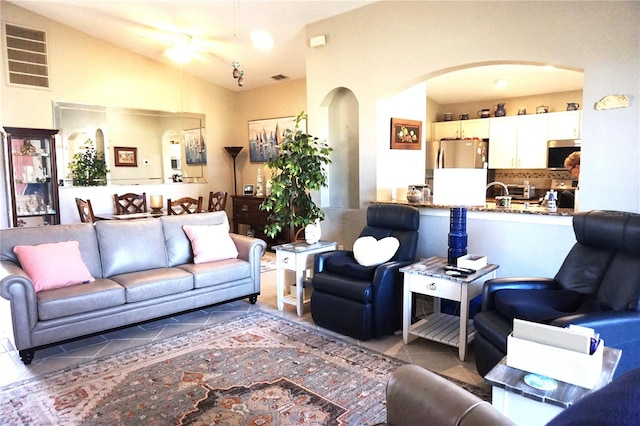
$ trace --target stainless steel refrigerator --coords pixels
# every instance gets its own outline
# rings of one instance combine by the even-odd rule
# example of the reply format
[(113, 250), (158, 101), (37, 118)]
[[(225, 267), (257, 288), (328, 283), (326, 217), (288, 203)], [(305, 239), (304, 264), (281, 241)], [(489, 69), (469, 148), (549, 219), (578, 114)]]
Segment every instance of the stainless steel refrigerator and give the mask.
[[(445, 139), (438, 141), (427, 141), (426, 166), (427, 171), (431, 171), (438, 168), (487, 168), (488, 164), (488, 141), (480, 139)], [(427, 174), (432, 175), (432, 173)]]

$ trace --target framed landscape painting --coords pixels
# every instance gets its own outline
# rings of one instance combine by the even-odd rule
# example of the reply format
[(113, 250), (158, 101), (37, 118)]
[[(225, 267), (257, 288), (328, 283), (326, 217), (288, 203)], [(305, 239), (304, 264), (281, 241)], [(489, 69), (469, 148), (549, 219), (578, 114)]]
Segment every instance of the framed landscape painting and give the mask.
[(207, 165), (206, 146), (203, 134), (204, 133), (202, 128), (197, 128), (195, 129), (189, 129), (184, 131), (185, 152), (186, 164), (191, 165)]
[(391, 118), (391, 123), (390, 148), (392, 149), (421, 150), (421, 137), (422, 121), (395, 118)]
[[(278, 118), (254, 120), (249, 122), (249, 140), (250, 162), (266, 162), (278, 155), (281, 144), (284, 138), (284, 133), (286, 129), (294, 130), (295, 124), (295, 116), (287, 116)], [(300, 125), (301, 129), (306, 133), (306, 120), (301, 120)]]

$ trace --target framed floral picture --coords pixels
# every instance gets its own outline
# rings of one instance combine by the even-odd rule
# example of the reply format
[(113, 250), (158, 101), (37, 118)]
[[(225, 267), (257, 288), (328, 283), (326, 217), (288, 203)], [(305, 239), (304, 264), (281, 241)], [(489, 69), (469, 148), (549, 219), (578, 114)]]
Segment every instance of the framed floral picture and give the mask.
[(137, 167), (137, 147), (114, 147), (114, 152), (115, 166), (122, 167)]
[(422, 121), (394, 118), (391, 118), (390, 149), (420, 150), (422, 146), (421, 140), (422, 132)]

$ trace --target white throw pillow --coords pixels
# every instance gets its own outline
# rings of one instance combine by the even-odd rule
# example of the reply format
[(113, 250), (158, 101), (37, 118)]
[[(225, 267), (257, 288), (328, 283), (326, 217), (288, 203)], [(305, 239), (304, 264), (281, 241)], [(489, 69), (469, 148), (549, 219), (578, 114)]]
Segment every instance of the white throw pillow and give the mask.
[(183, 229), (191, 242), (194, 255), (194, 263), (198, 264), (208, 262), (219, 260), (237, 258), (239, 254), (235, 244), (229, 234), (229, 228), (228, 224), (222, 224), (218, 225), (203, 225), (199, 226), (189, 225), (184, 225)]
[(395, 254), (399, 247), (399, 242), (397, 238), (393, 237), (387, 237), (377, 240), (371, 236), (359, 237), (354, 243), (353, 248), (354, 257), (361, 266), (372, 266), (384, 263), (390, 260)]

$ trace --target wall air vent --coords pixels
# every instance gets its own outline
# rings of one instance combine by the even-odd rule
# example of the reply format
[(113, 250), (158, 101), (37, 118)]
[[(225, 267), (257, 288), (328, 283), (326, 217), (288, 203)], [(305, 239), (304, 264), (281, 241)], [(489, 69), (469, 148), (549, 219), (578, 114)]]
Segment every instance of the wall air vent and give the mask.
[(277, 81), (278, 81), (290, 78), (286, 76), (281, 74), (278, 74), (276, 75), (271, 76), (271, 78)]
[(47, 48), (47, 39), (45, 31), (31, 29), (5, 23), (5, 41), (6, 49), (7, 67), (9, 75), (8, 81), (12, 84), (43, 88), (49, 88), (49, 78)]

